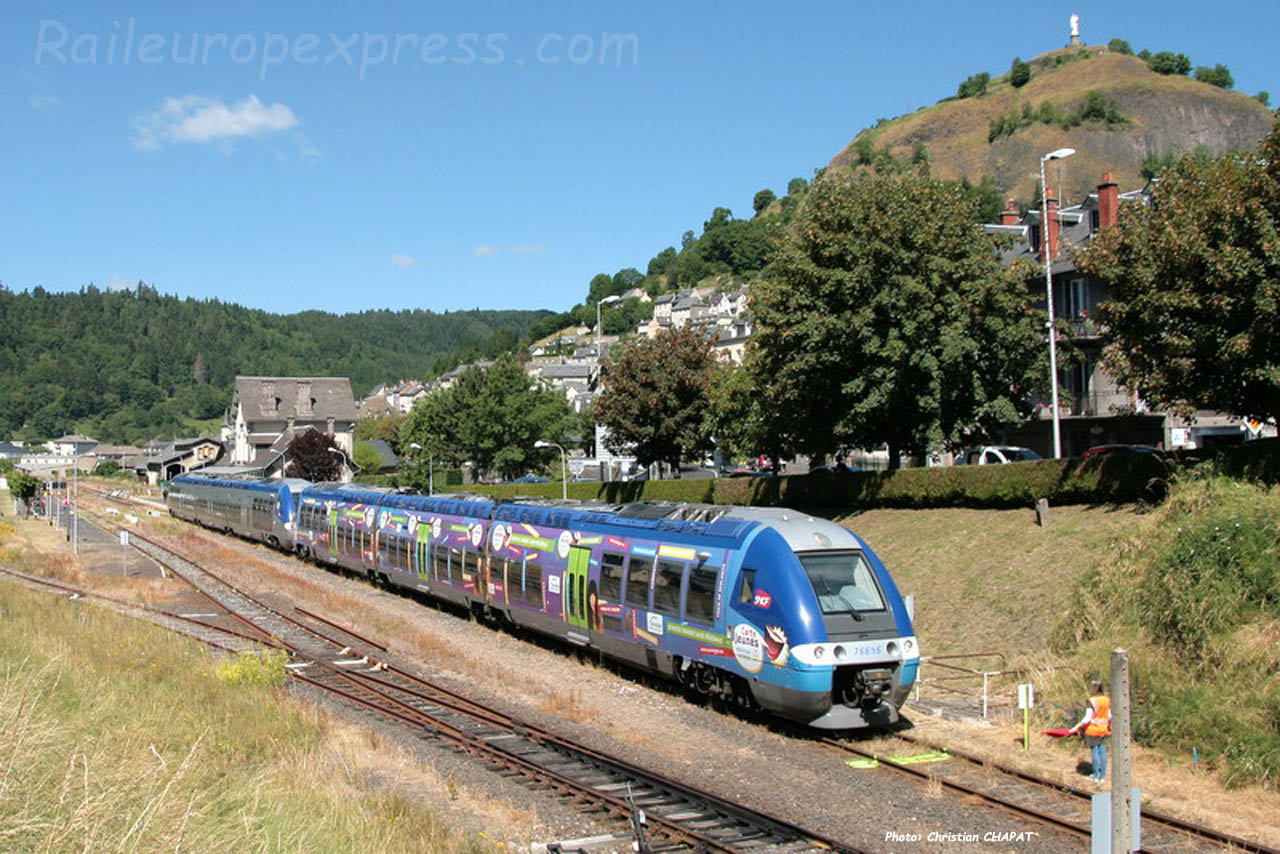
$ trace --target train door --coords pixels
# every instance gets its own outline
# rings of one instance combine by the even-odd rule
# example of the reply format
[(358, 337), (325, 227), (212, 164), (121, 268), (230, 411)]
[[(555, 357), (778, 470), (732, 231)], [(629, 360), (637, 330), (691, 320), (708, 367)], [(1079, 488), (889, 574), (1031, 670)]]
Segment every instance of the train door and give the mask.
[(588, 628), (587, 577), (589, 569), (591, 552), (589, 548), (573, 546), (570, 550), (566, 580), (566, 619), (569, 624), (583, 629)]
[(419, 520), (414, 529), (414, 563), (418, 579), (423, 582), (429, 582), (430, 570), (431, 537), (432, 533), (431, 526)]

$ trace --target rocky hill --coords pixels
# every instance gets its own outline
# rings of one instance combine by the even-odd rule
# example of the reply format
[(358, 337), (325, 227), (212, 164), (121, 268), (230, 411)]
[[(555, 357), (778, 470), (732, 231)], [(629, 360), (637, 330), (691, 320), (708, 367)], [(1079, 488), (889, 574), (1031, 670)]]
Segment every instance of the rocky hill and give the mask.
[[(1003, 196), (1026, 202), (1038, 197), (1039, 156), (1067, 145), (1077, 150), (1075, 157), (1052, 164), (1048, 183), (1065, 187), (1064, 199), (1075, 201), (1094, 188), (1103, 172), (1113, 172), (1123, 190), (1143, 184), (1142, 166), (1149, 157), (1180, 153), (1204, 146), (1214, 152), (1253, 148), (1275, 121), (1272, 112), (1255, 98), (1183, 76), (1157, 74), (1139, 57), (1109, 51), (1104, 45), (1057, 50), (1031, 60), (1032, 78), (1020, 88), (1012, 86), (1009, 73), (992, 80), (982, 96), (949, 99), (865, 130), (831, 161), (829, 170), (846, 169), (870, 152), (886, 149), (896, 157), (909, 158), (927, 150), (934, 176), (949, 179), (968, 179), (975, 183), (990, 175)], [(1069, 116), (1087, 102), (1093, 91), (1095, 104), (1108, 106), (1115, 121), (1094, 118), (1064, 130), (1061, 123), (1041, 121), (1044, 104), (1052, 104), (1049, 115)], [(993, 131), (1003, 119), (1008, 135)]]

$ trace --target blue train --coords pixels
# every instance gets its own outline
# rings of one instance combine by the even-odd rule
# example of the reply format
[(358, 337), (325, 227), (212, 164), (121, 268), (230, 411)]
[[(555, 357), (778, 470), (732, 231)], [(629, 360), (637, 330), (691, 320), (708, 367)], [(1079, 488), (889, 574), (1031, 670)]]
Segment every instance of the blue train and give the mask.
[(494, 499), (473, 495), (424, 496), (350, 485), (216, 479), (187, 474), (172, 481), (167, 499), (173, 515), (297, 552), (301, 556), (472, 609), (479, 615), (556, 637), (679, 682), (693, 692), (773, 713), (821, 729), (845, 729), (892, 724), (915, 679), (920, 652), (904, 602), (884, 565), (859, 537), (836, 524), (787, 509), (653, 503), (608, 504)]

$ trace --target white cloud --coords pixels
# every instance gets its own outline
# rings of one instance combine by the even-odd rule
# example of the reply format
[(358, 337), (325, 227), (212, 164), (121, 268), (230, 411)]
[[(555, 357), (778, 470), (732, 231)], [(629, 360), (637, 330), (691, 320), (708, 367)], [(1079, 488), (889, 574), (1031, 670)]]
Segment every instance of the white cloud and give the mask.
[[(166, 98), (158, 109), (135, 120), (136, 135), (133, 142), (140, 150), (159, 150), (169, 143), (199, 143), (216, 142), (224, 146), (237, 137), (254, 137), (286, 130), (299, 124), (298, 119), (289, 107), (281, 103), (265, 105), (254, 94), (230, 106), (218, 99), (190, 94), (177, 98)], [(318, 155), (308, 144), (308, 149)]]
[(477, 257), (487, 257), (508, 254), (526, 255), (531, 254), (544, 254), (547, 248), (546, 244), (541, 241), (535, 244), (513, 245), (501, 246), (482, 244), (475, 247), (472, 254)]
[(389, 259), (391, 264), (400, 268), (408, 268), (425, 263), (427, 259), (424, 257), (415, 257), (403, 254), (392, 254)]
[(60, 103), (60, 99), (54, 95), (42, 94), (33, 94), (29, 99), (29, 104), (32, 109), (39, 110), (47, 109), (56, 106)]

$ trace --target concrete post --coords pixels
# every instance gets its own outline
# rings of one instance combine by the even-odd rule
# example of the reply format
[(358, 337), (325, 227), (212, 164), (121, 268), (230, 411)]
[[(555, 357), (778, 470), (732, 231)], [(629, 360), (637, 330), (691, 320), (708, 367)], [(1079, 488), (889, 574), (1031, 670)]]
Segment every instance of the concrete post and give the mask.
[(1132, 779), (1129, 674), (1129, 663), (1127, 649), (1115, 649), (1111, 654), (1112, 764), (1111, 788), (1112, 794), (1111, 851), (1118, 853), (1132, 851), (1133, 829), (1131, 822), (1132, 810)]

